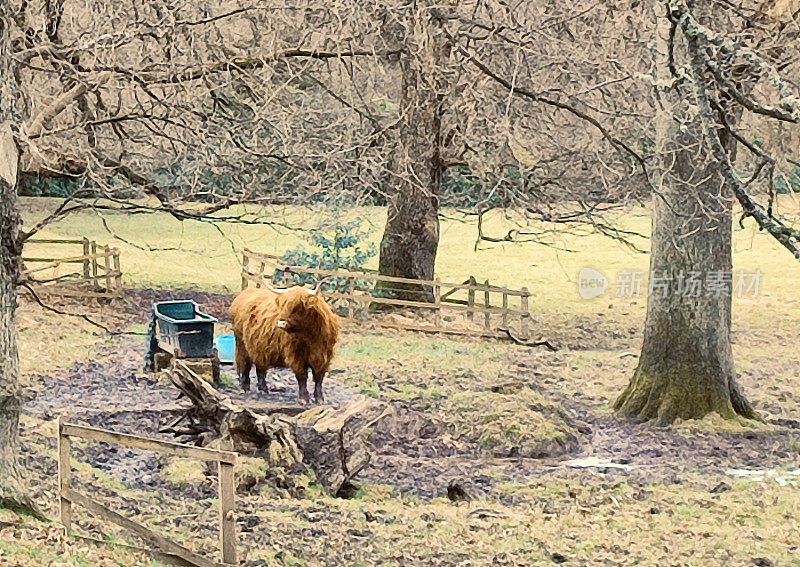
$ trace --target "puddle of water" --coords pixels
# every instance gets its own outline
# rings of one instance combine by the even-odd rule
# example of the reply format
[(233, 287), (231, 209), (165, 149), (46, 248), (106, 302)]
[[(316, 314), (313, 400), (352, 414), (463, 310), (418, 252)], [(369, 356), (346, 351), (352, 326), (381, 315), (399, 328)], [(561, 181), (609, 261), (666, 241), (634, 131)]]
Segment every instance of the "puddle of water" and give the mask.
[(738, 478), (746, 479), (755, 482), (762, 482), (768, 479), (774, 480), (780, 486), (785, 486), (789, 484), (796, 484), (800, 477), (800, 469), (785, 470), (769, 469), (758, 470), (748, 469), (727, 469), (725, 474)]
[(618, 469), (627, 471), (635, 468), (631, 465), (613, 462), (609, 459), (603, 459), (592, 456), (588, 457), (573, 459), (562, 462), (564, 465), (575, 468), (591, 468)]

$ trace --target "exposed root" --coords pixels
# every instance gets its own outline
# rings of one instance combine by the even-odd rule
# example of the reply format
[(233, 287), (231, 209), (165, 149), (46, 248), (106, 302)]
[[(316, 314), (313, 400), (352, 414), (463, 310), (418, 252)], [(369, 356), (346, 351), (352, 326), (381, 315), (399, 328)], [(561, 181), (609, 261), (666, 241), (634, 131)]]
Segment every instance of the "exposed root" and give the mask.
[(731, 401), (734, 411), (739, 415), (745, 418), (764, 422), (763, 418), (759, 413), (755, 411), (751, 405), (741, 392), (735, 380), (731, 380), (729, 385)]

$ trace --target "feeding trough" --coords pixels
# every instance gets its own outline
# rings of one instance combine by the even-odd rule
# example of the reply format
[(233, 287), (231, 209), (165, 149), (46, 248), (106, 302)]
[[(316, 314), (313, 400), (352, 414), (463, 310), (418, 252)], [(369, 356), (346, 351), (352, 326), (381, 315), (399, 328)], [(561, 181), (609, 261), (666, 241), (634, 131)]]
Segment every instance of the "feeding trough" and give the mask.
[(201, 357), (213, 357), (213, 339), (215, 318), (200, 311), (197, 304), (190, 300), (179, 300), (177, 301), (164, 301), (155, 303), (153, 309), (156, 325), (156, 336), (159, 347), (165, 351), (180, 358)]
[(149, 331), (149, 347), (146, 363), (146, 371), (158, 371), (172, 364), (173, 359), (180, 359), (185, 363), (189, 363), (198, 374), (210, 374), (213, 382), (219, 383), (219, 359), (214, 344), (214, 325), (216, 318), (202, 312), (194, 301), (188, 300), (158, 301), (153, 304), (153, 314)]

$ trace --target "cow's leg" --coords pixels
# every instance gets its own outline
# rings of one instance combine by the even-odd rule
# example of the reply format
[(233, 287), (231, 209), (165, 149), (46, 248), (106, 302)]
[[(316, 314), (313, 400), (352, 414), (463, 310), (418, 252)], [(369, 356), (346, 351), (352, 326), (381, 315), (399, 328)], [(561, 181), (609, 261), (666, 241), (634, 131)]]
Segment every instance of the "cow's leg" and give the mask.
[(311, 402), (308, 390), (307, 389), (307, 380), (308, 368), (304, 367), (301, 369), (294, 369), (295, 375), (298, 382), (299, 390), (299, 398), (302, 403), (309, 403)]
[(314, 381), (314, 399), (315, 403), (321, 404), (325, 402), (323, 393), (323, 389), (322, 385), (325, 372), (319, 372), (312, 368), (312, 373)]
[(249, 392), (250, 386), (250, 374), (252, 366), (252, 362), (248, 359), (240, 365), (237, 365), (239, 373), (240, 384), (241, 388), (244, 392)]
[(250, 373), (252, 366), (252, 362), (249, 357), (242, 341), (236, 336), (235, 353), (235, 363), (239, 376), (241, 389), (246, 392), (248, 392), (250, 387)]
[(268, 392), (270, 391), (267, 384), (266, 379), (267, 367), (263, 367), (256, 365), (257, 380), (258, 384), (258, 388), (260, 392)]

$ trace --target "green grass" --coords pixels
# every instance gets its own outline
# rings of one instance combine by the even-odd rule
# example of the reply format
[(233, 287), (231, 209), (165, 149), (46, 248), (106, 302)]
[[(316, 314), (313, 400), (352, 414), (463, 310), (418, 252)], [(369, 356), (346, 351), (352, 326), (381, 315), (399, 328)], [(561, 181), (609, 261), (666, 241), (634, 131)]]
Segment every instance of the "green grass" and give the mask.
[(436, 337), (434, 341), (427, 335), (407, 333), (374, 334), (374, 333), (348, 335), (339, 349), (337, 364), (347, 370), (345, 378), (351, 386), (358, 388), (365, 393), (389, 399), (405, 400), (421, 396), (432, 398), (437, 398), (463, 389), (464, 384), (485, 387), (498, 382), (510, 346), (489, 342), (477, 342), (467, 339)]
[(596, 483), (587, 486), (576, 478), (565, 480), (570, 486), (546, 479), (526, 484), (507, 483), (503, 489), (521, 501), (546, 503), (545, 513), (533, 514), (530, 529), (549, 550), (561, 552), (577, 564), (604, 564), (605, 558), (616, 564), (636, 565), (677, 564), (709, 565), (720, 564), (748, 565), (756, 557), (768, 556), (776, 565), (793, 564), (797, 544), (791, 544), (793, 522), (798, 520), (798, 512), (792, 503), (797, 494), (796, 487), (780, 487), (775, 483), (745, 483), (728, 481), (732, 490), (713, 495), (707, 490), (721, 479), (707, 474), (690, 474), (680, 485), (649, 484), (642, 486), (624, 481), (611, 485)]
[(194, 459), (174, 458), (169, 458), (161, 473), (165, 480), (171, 484), (180, 487), (188, 485), (198, 485), (206, 482), (205, 468), (205, 464)]

